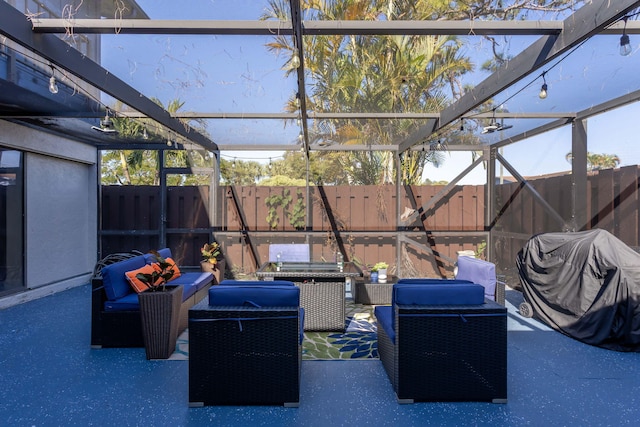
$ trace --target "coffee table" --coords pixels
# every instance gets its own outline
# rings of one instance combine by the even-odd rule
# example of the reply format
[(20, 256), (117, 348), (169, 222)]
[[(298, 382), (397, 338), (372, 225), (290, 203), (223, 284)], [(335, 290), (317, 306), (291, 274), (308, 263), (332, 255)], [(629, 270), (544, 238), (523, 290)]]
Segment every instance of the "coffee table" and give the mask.
[(346, 278), (358, 278), (362, 276), (362, 272), (353, 262), (345, 262), (342, 269), (338, 267), (336, 263), (318, 262), (284, 262), (279, 266), (275, 263), (269, 262), (262, 265), (255, 275), (262, 280), (285, 280), (293, 282), (300, 287), (300, 304), (305, 311), (304, 331), (344, 331), (346, 318), (345, 311)]

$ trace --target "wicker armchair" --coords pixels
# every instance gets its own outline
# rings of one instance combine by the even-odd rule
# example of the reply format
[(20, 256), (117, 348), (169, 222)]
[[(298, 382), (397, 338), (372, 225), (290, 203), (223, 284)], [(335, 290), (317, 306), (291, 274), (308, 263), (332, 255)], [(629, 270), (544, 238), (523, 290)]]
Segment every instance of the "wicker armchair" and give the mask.
[(299, 398), (303, 316), (299, 303), (299, 288), (292, 284), (286, 285), (213, 286), (209, 292), (209, 302), (204, 301), (189, 309), (189, 403), (191, 407), (209, 405), (254, 405), (277, 404), (298, 407)]
[(378, 325), (378, 351), (399, 403), (412, 403), (416, 401), (488, 401), (496, 403), (506, 403), (507, 395), (506, 379), (507, 365), (507, 347), (506, 308), (493, 301), (484, 298), (484, 288), (480, 285), (471, 283), (449, 284), (408, 284), (394, 284), (391, 306), (379, 306), (374, 309)]

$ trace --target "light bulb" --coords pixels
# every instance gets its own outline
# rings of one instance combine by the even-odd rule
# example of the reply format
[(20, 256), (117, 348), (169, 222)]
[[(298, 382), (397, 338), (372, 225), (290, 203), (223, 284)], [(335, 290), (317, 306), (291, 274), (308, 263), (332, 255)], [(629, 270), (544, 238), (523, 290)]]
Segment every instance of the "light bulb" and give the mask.
[(58, 88), (55, 77), (52, 75), (49, 80), (49, 89), (50, 93), (55, 94), (57, 94), (59, 89)]
[(144, 140), (148, 140), (149, 136), (148, 137), (147, 129), (145, 128), (143, 128), (143, 132), (142, 137)]
[(293, 55), (291, 59), (291, 65), (293, 68), (297, 68), (300, 67), (301, 64), (298, 48), (294, 49)]
[(620, 39), (620, 55), (624, 56), (628, 56), (632, 51), (632, 48), (630, 44), (630, 39), (628, 35), (627, 34), (623, 34)]
[(542, 99), (546, 99), (548, 94), (547, 95), (547, 90), (548, 88), (546, 83), (544, 83), (541, 88), (540, 92), (539, 93), (539, 98)]
[(301, 142), (303, 141), (304, 137), (304, 135), (302, 131), (301, 131), (298, 136), (298, 140)]

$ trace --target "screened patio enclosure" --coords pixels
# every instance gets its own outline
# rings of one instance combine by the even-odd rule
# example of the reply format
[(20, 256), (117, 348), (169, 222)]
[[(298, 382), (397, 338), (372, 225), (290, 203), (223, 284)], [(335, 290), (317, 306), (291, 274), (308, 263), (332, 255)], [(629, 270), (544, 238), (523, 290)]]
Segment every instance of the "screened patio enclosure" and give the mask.
[[(168, 1), (10, 1), (0, 2), (0, 69), (0, 118), (18, 129), (42, 132), (89, 147), (103, 158), (96, 165), (96, 259), (114, 251), (171, 246), (186, 266), (198, 266), (200, 245), (214, 238), (222, 243), (228, 263), (238, 271), (251, 272), (266, 260), (269, 243), (308, 242), (316, 259), (333, 259), (337, 251), (366, 265), (385, 259), (398, 275), (451, 275), (457, 251), (470, 250), (496, 263), (501, 274), (513, 273), (515, 255), (529, 237), (542, 232), (605, 228), (631, 246), (638, 247), (638, 164), (634, 123), (639, 107), (640, 84), (635, 72), (640, 64), (637, 12), (640, 1), (480, 1), (443, 10), (424, 2), (191, 1), (186, 5)], [(234, 181), (233, 171), (222, 174), (220, 169), (247, 161), (275, 163), (294, 153), (303, 159), (295, 173), (305, 181), (257, 185)], [(158, 152), (154, 183), (129, 189), (126, 180), (104, 183), (110, 153)], [(38, 153), (38, 142), (10, 144), (0, 136), (0, 148)], [(51, 148), (49, 156), (74, 157)]]

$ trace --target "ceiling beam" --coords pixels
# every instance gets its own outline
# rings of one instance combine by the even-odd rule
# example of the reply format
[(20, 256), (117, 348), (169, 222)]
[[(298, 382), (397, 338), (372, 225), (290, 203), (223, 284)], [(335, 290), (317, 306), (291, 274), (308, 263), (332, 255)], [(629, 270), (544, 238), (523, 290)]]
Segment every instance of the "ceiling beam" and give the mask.
[[(235, 20), (230, 21), (212, 20), (154, 20), (132, 19), (52, 19), (34, 17), (32, 21), (34, 32), (64, 34), (70, 32), (77, 34), (152, 34), (179, 35), (259, 35), (268, 36), (293, 34), (291, 21), (263, 21)], [(310, 20), (302, 22), (302, 34), (311, 36), (346, 35), (456, 35), (460, 36), (513, 35), (548, 35), (559, 34), (564, 27), (561, 21), (377, 21), (324, 21)], [(627, 34), (640, 34), (640, 21), (628, 21), (626, 30)], [(602, 31), (608, 34), (621, 34), (623, 29), (622, 24), (615, 24)]]
[(486, 79), (469, 91), (453, 104), (442, 111), (439, 123), (428, 123), (398, 145), (402, 151), (423, 140), (436, 131), (448, 125), (505, 89), (522, 79), (590, 37), (600, 32), (632, 10), (640, 6), (640, 0), (619, 0), (615, 2), (608, 0), (594, 0), (579, 9), (563, 21), (563, 31), (558, 35), (551, 35), (543, 36), (518, 55), (499, 68)]
[(588, 119), (593, 116), (597, 115), (640, 101), (640, 90), (635, 91), (621, 96), (583, 110), (576, 113), (572, 116), (568, 116), (564, 119), (560, 118), (557, 120), (529, 130), (505, 139), (496, 143), (491, 145), (499, 148), (505, 146), (558, 128), (566, 125), (570, 123), (574, 120), (583, 120)]
[(7, 3), (0, 1), (0, 33), (24, 47), (41, 56), (52, 63), (109, 95), (144, 114), (179, 135), (211, 151), (217, 151), (217, 146), (213, 141), (174, 118), (164, 109), (89, 58), (67, 44), (55, 35), (49, 34), (34, 34), (31, 25), (26, 16)]

